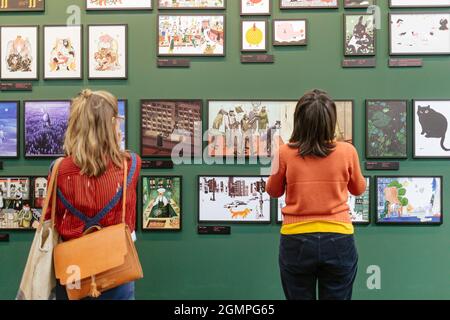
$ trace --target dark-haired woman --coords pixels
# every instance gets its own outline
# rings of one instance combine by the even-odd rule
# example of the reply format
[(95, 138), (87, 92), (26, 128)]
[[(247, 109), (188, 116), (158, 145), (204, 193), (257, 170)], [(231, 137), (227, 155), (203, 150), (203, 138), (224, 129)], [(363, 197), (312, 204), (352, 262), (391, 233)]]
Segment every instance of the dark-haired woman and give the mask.
[(330, 97), (322, 90), (314, 90), (305, 94), (297, 104), (294, 117), (294, 129), (289, 144), (280, 146), (278, 160), (274, 162), (266, 191), (273, 197), (280, 197), (286, 193), (286, 205), (282, 210), (284, 219), (281, 234), (279, 261), (282, 284), (286, 298), (290, 300), (314, 300), (318, 298), (322, 300), (351, 300), (353, 283), (356, 277), (358, 257), (353, 236), (354, 232), (347, 203), (349, 190), (354, 195), (363, 194), (367, 186), (361, 170), (357, 152), (351, 144), (335, 141), (336, 117), (336, 106)]

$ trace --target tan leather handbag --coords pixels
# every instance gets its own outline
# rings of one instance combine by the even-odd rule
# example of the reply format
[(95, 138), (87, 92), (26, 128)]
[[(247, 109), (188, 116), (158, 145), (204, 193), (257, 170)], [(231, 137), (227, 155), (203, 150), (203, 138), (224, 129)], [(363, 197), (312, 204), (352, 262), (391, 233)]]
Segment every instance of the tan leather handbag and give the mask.
[(54, 258), (55, 274), (61, 285), (66, 286), (67, 294), (70, 300), (78, 300), (88, 297), (98, 298), (103, 292), (143, 277), (143, 273), (137, 252), (128, 227), (125, 222), (127, 183), (127, 164), (125, 161), (124, 168), (122, 223), (104, 228), (97, 227), (98, 231), (87, 230), (82, 237), (58, 244), (54, 250)]

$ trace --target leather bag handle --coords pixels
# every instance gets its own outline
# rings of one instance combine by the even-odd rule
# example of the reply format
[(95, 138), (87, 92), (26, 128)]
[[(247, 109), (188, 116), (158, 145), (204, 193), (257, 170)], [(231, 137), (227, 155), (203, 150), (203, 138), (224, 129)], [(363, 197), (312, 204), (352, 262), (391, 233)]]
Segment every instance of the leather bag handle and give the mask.
[(50, 201), (52, 201), (51, 216), (52, 227), (55, 225), (56, 206), (57, 184), (57, 179), (59, 168), (63, 158), (58, 158), (55, 162), (52, 169), (49, 183), (47, 189), (47, 194), (45, 199), (40, 219), (40, 226), (42, 227), (44, 223)]

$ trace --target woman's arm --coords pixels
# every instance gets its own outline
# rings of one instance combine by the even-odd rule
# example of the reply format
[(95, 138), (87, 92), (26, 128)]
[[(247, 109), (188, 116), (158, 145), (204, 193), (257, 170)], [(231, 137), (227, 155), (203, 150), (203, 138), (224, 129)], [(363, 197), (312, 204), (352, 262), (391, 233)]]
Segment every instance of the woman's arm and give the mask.
[(282, 196), (285, 192), (286, 178), (286, 163), (283, 158), (283, 152), (281, 148), (276, 152), (276, 156), (273, 157), (272, 164), (272, 168), (271, 175), (268, 180), (266, 188), (266, 192), (273, 198), (278, 198)]
[(348, 184), (348, 188), (349, 192), (353, 195), (358, 196), (364, 193), (366, 189), (366, 180), (362, 174), (359, 159), (358, 153), (354, 147), (352, 147), (352, 156), (349, 171), (350, 175), (350, 179)]

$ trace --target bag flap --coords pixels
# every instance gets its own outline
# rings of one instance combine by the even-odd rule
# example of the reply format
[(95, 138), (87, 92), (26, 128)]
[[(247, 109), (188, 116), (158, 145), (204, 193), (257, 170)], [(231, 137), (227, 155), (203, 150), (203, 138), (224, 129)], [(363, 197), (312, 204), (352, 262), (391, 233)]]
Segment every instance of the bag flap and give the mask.
[(73, 278), (76, 274), (78, 266), (80, 274), (80, 280), (109, 270), (124, 264), (126, 254), (128, 253), (126, 227), (125, 223), (105, 228), (93, 233), (88, 234), (79, 238), (59, 244), (54, 251), (54, 255), (55, 275), (62, 285), (66, 284), (69, 277)]

